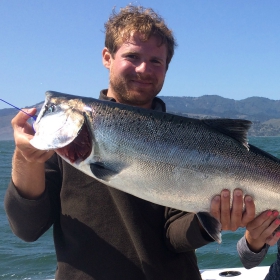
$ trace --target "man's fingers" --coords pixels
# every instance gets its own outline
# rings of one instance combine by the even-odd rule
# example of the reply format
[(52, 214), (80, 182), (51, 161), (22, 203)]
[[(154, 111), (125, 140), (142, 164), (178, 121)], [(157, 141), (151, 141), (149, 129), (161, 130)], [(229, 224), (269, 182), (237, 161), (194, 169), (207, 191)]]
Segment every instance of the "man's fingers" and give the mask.
[(230, 202), (230, 191), (225, 189), (221, 193), (221, 214), (220, 221), (222, 225), (222, 230), (228, 230), (230, 229), (231, 219)]
[(243, 194), (242, 190), (238, 189), (235, 189), (233, 193), (233, 198), (231, 216), (231, 230), (236, 230), (239, 228), (237, 227), (243, 226), (242, 224), (243, 206)]
[(220, 221), (221, 214), (220, 216), (221, 210), (221, 200), (220, 195), (216, 195), (215, 198), (214, 196), (211, 202), (210, 209), (210, 214), (214, 217), (219, 221)]
[[(36, 108), (31, 108), (33, 109), (21, 109), (25, 112), (20, 111), (12, 120), (11, 123), (13, 127), (14, 128), (20, 126), (24, 126), (27, 121), (30, 117), (31, 114), (31, 116), (35, 115), (36, 111), (37, 111)], [(23, 113), (26, 112), (27, 114)]]
[(245, 209), (245, 211), (243, 213), (241, 222), (241, 226), (244, 227), (255, 218), (255, 205), (253, 200), (251, 196), (247, 195), (246, 195), (244, 199)]
[[(14, 132), (14, 136), (15, 140), (16, 140), (22, 136), (19, 135), (23, 134), (22, 135), (24, 134), (25, 137), (29, 137), (33, 135), (34, 135), (34, 131), (32, 127), (28, 122), (28, 119), (36, 113), (36, 108), (32, 108), (34, 109), (23, 109), (27, 114), (21, 111), (12, 119), (11, 124), (13, 128)], [(16, 143), (16, 145), (18, 141), (19, 142), (18, 140)]]

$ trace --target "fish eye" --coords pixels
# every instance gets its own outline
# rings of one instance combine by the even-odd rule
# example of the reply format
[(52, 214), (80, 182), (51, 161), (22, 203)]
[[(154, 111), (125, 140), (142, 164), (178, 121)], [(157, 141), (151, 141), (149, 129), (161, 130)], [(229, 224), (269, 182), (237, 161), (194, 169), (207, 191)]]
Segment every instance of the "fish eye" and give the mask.
[(56, 105), (54, 104), (50, 104), (52, 105), (46, 106), (45, 110), (46, 108), (46, 114), (52, 113), (55, 112), (56, 108)]

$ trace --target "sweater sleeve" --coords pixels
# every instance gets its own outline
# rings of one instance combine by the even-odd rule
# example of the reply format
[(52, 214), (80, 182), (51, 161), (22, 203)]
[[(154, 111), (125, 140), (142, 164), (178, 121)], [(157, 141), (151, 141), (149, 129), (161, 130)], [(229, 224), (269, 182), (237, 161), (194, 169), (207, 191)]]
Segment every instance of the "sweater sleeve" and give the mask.
[(264, 280), (279, 280), (280, 278), (280, 250), (279, 245), (280, 247), (280, 241), (278, 241), (277, 245), (278, 247), (278, 251), (276, 261), (271, 265), (268, 273)]
[(266, 244), (260, 252), (256, 253), (252, 252), (249, 248), (247, 244), (247, 242), (245, 236), (244, 236), (238, 241), (237, 246), (237, 250), (241, 261), (245, 268), (249, 269), (259, 265), (261, 263), (265, 256), (270, 246)]
[(198, 219), (195, 213), (183, 212), (175, 209), (167, 208), (165, 212), (166, 220), (165, 228), (166, 236), (166, 242), (168, 247), (172, 250), (176, 252), (184, 252), (197, 249), (209, 243), (215, 241), (205, 232), (201, 231)]
[(59, 206), (59, 198), (60, 180), (54, 178), (56, 176), (48, 176), (58, 172), (52, 167), (57, 166), (56, 157), (55, 155), (46, 165), (46, 188), (44, 193), (36, 200), (25, 199), (19, 194), (12, 180), (10, 182), (7, 189), (4, 201), (5, 210), (9, 221), (10, 226), (14, 234), (25, 241), (31, 242), (36, 240), (52, 226)]

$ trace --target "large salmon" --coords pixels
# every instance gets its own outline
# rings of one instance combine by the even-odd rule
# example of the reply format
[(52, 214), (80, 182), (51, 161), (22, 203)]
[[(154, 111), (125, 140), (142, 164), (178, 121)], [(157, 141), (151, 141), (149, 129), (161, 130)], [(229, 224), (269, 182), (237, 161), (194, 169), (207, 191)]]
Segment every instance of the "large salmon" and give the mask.
[(238, 188), (254, 197), (258, 213), (267, 209), (280, 209), (280, 168), (279, 159), (247, 143), (246, 135), (251, 123), (245, 120), (217, 119), (207, 119), (201, 120), (184, 117), (101, 100), (64, 94), (50, 91), (46, 93), (46, 99), (34, 126), (36, 133), (34, 137), (30, 142), (35, 147), (42, 150), (54, 149), (62, 158), (81, 171), (107, 185), (154, 203), (190, 212), (195, 212), (205, 228), (214, 239), (220, 242), (220, 232), (219, 223), (207, 213), (211, 198), (225, 188), (232, 190)]

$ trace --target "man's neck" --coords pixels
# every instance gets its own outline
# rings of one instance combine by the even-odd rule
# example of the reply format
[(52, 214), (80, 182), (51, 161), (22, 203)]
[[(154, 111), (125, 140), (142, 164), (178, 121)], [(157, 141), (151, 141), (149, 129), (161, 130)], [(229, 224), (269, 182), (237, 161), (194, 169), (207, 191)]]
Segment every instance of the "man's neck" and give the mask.
[(114, 92), (109, 88), (106, 95), (108, 96), (106, 97), (113, 99), (118, 103), (124, 104), (132, 106), (134, 106), (147, 109), (152, 109), (153, 100), (151, 100), (151, 101), (144, 104), (135, 103), (131, 103), (128, 101), (121, 99), (118, 98), (118, 95), (114, 94)]
[[(151, 108), (153, 110), (164, 112), (166, 112), (166, 108), (165, 104), (160, 98), (156, 97), (153, 100)], [(116, 102), (116, 100), (112, 97), (108, 97), (107, 93), (108, 91), (108, 89), (102, 89), (100, 93), (99, 99), (104, 100), (113, 101), (111, 102)]]

